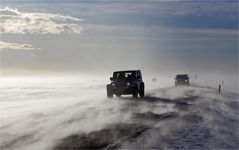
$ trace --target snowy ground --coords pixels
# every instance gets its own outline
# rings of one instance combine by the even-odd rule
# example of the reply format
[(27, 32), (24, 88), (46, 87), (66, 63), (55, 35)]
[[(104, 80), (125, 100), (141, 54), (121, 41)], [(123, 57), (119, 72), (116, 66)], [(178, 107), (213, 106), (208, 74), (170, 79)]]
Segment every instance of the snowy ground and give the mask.
[(238, 94), (233, 93), (223, 90), (221, 95), (218, 94), (217, 90), (209, 87), (194, 86), (188, 87), (175, 87), (169, 82), (163, 82), (166, 80), (158, 80), (158, 82), (146, 81), (147, 92), (145, 98), (134, 99), (130, 97), (115, 98), (111, 100), (106, 98), (105, 85), (107, 81), (100, 79), (93, 80), (88, 78), (61, 78), (57, 79), (51, 78), (27, 78), (23, 79), (19, 78), (2, 79), (0, 87), (0, 98), (1, 124), (0, 129), (1, 149), (15, 149), (19, 150), (46, 149), (112, 149), (119, 148), (128, 149), (132, 148), (143, 149), (238, 149)]

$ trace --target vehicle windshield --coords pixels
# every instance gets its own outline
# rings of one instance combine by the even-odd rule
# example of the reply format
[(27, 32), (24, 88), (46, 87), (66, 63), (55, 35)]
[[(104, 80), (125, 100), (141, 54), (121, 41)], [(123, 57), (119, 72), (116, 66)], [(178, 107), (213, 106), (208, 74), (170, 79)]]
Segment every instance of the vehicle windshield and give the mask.
[(113, 79), (128, 80), (137, 78), (136, 77), (136, 72), (134, 71), (127, 71), (125, 72), (114, 72), (113, 77)]

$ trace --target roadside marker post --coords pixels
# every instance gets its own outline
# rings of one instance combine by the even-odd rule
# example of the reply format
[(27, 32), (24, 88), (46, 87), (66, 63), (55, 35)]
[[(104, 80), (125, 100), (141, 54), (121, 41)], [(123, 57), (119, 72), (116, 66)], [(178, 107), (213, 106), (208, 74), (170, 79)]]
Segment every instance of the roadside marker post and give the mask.
[(221, 92), (221, 84), (219, 84), (219, 95)]

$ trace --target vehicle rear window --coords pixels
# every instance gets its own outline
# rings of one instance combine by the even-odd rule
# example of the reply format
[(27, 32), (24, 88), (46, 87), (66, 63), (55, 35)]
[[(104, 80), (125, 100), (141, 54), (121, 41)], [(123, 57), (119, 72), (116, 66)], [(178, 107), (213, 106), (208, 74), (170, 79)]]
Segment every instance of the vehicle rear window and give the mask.
[(177, 74), (176, 79), (189, 79), (188, 75), (178, 75)]

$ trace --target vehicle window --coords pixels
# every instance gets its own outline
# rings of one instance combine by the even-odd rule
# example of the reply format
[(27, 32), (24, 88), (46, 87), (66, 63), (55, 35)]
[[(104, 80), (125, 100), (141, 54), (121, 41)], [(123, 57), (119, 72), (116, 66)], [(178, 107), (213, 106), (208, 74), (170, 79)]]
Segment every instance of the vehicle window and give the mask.
[(113, 76), (114, 79), (134, 79), (136, 77), (136, 73), (134, 72), (115, 72)]
[(187, 79), (190, 78), (186, 75), (178, 75), (177, 74), (176, 79)]

